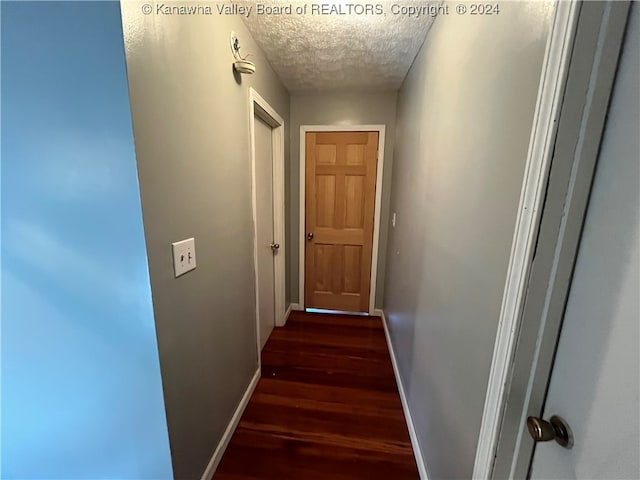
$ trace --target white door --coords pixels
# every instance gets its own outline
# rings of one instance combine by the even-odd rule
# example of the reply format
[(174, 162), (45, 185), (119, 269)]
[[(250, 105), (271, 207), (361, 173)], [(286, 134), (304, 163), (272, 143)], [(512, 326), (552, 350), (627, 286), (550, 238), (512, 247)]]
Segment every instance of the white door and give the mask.
[(639, 327), (640, 319), (639, 298), (640, 134), (640, 78), (639, 71), (640, 5), (632, 5), (627, 33), (615, 85), (581, 242), (545, 406), (544, 420), (556, 414), (565, 419), (573, 431), (574, 447), (566, 449), (553, 442), (537, 443), (533, 459), (531, 479), (640, 479), (639, 356)]
[(257, 247), (258, 281), (258, 304), (260, 339), (261, 349), (265, 345), (275, 325), (275, 294), (274, 253), (272, 246), (274, 242), (273, 179), (273, 159), (272, 128), (261, 120), (258, 116), (255, 116), (255, 161), (256, 195)]

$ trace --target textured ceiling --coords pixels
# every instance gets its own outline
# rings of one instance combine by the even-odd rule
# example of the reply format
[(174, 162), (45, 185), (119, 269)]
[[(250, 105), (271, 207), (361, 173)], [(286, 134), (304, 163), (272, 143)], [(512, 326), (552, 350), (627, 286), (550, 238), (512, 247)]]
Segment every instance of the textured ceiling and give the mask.
[[(343, 15), (335, 12), (348, 12), (349, 5), (376, 5), (336, 1), (330, 2), (314, 0), (307, 2), (292, 2), (292, 14), (277, 15), (257, 14), (255, 3), (251, 2), (253, 10), (245, 21), (254, 38), (264, 51), (270, 63), (291, 93), (311, 93), (335, 91), (369, 91), (398, 90), (426, 35), (435, 17), (424, 15), (392, 14), (390, 2), (379, 2), (378, 13), (382, 8), (382, 14), (368, 15)], [(269, 0), (260, 3), (266, 6), (291, 5), (287, 2)], [(296, 14), (295, 9), (306, 4), (307, 14)], [(318, 9), (320, 2), (334, 14), (325, 14)], [(414, 5), (417, 3), (409, 1), (401, 5)]]

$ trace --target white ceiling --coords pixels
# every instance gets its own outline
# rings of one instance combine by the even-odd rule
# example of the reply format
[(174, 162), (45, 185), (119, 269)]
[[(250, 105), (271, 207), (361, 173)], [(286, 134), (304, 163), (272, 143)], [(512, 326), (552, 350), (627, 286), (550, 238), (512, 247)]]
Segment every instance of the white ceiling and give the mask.
[[(293, 2), (293, 15), (257, 15), (255, 9), (245, 21), (255, 40), (265, 52), (269, 62), (292, 94), (338, 91), (391, 91), (399, 89), (435, 17), (423, 15), (417, 18), (401, 14), (395, 15), (390, 12), (391, 3), (382, 2), (385, 15), (295, 15), (295, 7), (304, 4)], [(289, 5), (281, 0), (260, 2), (268, 5)], [(346, 1), (324, 2), (330, 4), (345, 7)], [(306, 2), (309, 13), (314, 0)], [(251, 53), (242, 50), (241, 54)]]

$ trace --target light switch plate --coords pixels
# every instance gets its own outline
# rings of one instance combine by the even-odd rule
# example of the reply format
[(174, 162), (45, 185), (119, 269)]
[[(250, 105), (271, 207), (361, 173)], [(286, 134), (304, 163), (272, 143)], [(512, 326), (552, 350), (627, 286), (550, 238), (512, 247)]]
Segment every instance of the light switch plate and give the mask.
[(174, 266), (174, 270), (176, 278), (196, 268), (196, 262), (195, 241), (193, 237), (179, 242), (172, 243), (172, 247)]

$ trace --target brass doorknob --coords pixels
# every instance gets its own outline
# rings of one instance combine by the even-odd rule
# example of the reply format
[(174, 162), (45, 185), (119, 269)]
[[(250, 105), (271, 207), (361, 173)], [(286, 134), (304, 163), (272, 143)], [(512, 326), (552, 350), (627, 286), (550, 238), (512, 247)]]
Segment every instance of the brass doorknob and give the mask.
[(308, 241), (309, 241), (313, 240), (314, 236), (315, 235), (311, 232), (309, 233), (308, 233), (307, 237)]
[(565, 420), (555, 414), (548, 422), (540, 418), (531, 416), (527, 418), (527, 427), (530, 434), (535, 442), (544, 442), (554, 440), (560, 445), (566, 448), (571, 448), (573, 445), (573, 437), (571, 429)]

